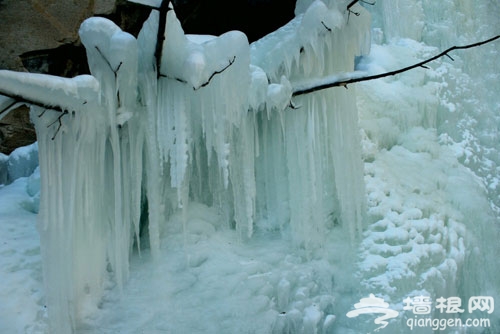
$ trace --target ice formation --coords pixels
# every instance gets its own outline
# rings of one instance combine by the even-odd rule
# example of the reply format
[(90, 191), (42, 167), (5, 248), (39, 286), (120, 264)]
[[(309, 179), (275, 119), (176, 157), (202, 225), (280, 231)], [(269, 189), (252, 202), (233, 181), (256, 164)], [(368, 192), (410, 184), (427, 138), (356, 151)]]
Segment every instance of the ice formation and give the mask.
[[(498, 87), (498, 46), (493, 45), (474, 52), (452, 54), (453, 59), (442, 59), (433, 63), (429, 69), (405, 73), (399, 78), (388, 78), (358, 85), (357, 95), (363, 139), (368, 216), (369, 224), (360, 248), (359, 277), (364, 288), (362, 295), (377, 291), (401, 310), (405, 296), (425, 295), (435, 300), (441, 296), (459, 296), (466, 300), (469, 296), (480, 294), (498, 297), (497, 271), (492, 266), (498, 233), (498, 155), (498, 102), (490, 93), (492, 87)], [(498, 7), (489, 2), (455, 1), (434, 2), (424, 1), (393, 1), (381, 0), (374, 12), (374, 41), (370, 56), (364, 58), (357, 66), (370, 72), (384, 72), (429, 56), (454, 45), (465, 44), (495, 34), (491, 29), (492, 22), (498, 22)], [(468, 328), (467, 333), (478, 333), (485, 329)], [(404, 319), (395, 320), (395, 326), (404, 327)], [(443, 317), (436, 308), (432, 313), (435, 318)], [(491, 318), (493, 332), (498, 324)], [(463, 328), (449, 328), (460, 332)]]
[[(0, 71), (0, 81), (12, 96), (22, 95), (33, 102), (32, 119), (37, 130), (41, 177), (40, 230), (44, 275), (51, 327), (54, 332), (69, 333), (85, 315), (94, 311), (108, 279), (121, 287), (128, 276), (129, 255), (134, 245), (141, 250), (141, 241), (149, 243), (152, 255), (158, 254), (167, 219), (179, 208), (185, 212), (191, 200), (217, 208), (227, 227), (237, 229), (241, 240), (251, 238), (255, 230), (280, 230), (300, 247), (311, 249), (321, 246), (331, 229), (355, 239), (361, 233), (364, 208), (364, 187), (356, 108), (353, 89), (319, 93), (293, 100), (298, 109), (291, 108), (293, 80), (352, 71), (355, 57), (369, 50), (369, 14), (359, 7), (363, 14), (356, 21), (348, 20), (345, 1), (314, 1), (297, 7), (297, 17), (287, 25), (251, 46), (244, 35), (234, 30), (218, 37), (192, 38), (185, 35), (173, 11), (168, 11), (161, 59), (156, 69), (155, 51), (160, 13), (154, 9), (137, 39), (104, 18), (90, 18), (80, 28), (81, 39), (86, 48), (91, 75), (70, 79)], [(316, 326), (318, 312), (311, 308), (310, 327)], [(141, 238), (141, 233), (149, 234), (149, 240)]]
[(8, 156), (0, 153), (0, 184), (8, 185), (20, 177), (29, 177), (34, 172), (38, 165), (38, 147), (37, 142), (28, 146), (20, 147), (15, 150)]
[[(373, 318), (351, 319), (345, 316), (360, 299), (374, 293), (402, 315), (388, 323), (387, 331), (406, 332), (402, 299), (422, 294), (435, 299), (439, 297), (483, 295), (499, 299), (496, 259), (500, 198), (498, 130), (498, 50), (492, 46), (477, 52), (453, 54), (455, 62), (445, 58), (403, 75), (295, 97), (292, 92), (337, 78), (389, 71), (414, 63), (455, 44), (464, 44), (490, 37), (491, 27), (498, 22), (500, 7), (492, 2), (381, 0), (369, 8), (374, 17), (370, 32), (369, 14), (359, 6), (352, 8), (359, 16), (345, 10), (350, 1), (297, 1), (296, 19), (250, 46), (242, 33), (233, 31), (219, 36), (186, 36), (172, 11), (168, 12), (161, 61), (155, 60), (159, 13), (153, 10), (137, 39), (102, 18), (88, 19), (79, 30), (87, 51), (92, 75), (68, 79), (0, 71), (0, 87), (12, 96), (21, 95), (33, 103), (32, 118), (37, 130), (41, 167), (28, 179), (13, 186), (27, 185), (29, 211), (36, 211), (41, 180), (39, 227), (51, 332), (69, 333), (76, 328), (86, 332), (106, 330), (120, 332), (159, 331), (169, 332), (356, 333), (373, 331)], [(0, 173), (18, 158), (31, 156), (36, 147), (0, 158)], [(157, 0), (134, 0), (149, 6), (160, 5)], [(1, 98), (0, 107), (10, 106), (14, 99)], [(498, 317), (491, 316), (492, 331), (498, 330)], [(357, 240), (358, 249), (346, 247), (348, 240)], [(130, 275), (129, 292), (119, 293)]]

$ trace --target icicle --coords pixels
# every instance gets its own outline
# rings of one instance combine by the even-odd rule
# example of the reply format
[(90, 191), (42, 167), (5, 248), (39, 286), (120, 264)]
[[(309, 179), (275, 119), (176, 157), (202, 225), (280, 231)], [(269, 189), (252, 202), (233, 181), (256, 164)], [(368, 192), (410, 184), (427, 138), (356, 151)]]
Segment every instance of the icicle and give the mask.
[[(267, 189), (284, 189), (278, 182), (284, 182), (286, 197), (281, 192), (279, 196), (288, 198), (289, 214), (273, 202), (273, 196), (269, 191), (265, 198), (266, 203), (258, 205), (272, 211), (258, 216), (279, 216), (283, 219), (290, 219), (290, 228), (296, 242), (310, 249), (323, 243), (328, 230), (340, 223), (353, 240), (362, 230), (364, 203), (363, 169), (358, 131), (356, 104), (352, 90), (332, 90), (294, 99), (293, 104), (301, 106), (299, 110), (286, 109), (283, 113), (270, 113), (270, 109), (282, 110), (287, 106), (276, 102), (279, 84), (275, 80), (285, 72), (290, 81), (319, 78), (329, 75), (353, 70), (355, 56), (369, 50), (369, 14), (364, 11), (355, 24), (349, 24), (334, 3), (329, 9), (322, 1), (315, 1), (310, 5), (301, 3), (303, 10), (287, 25), (253, 44), (251, 50), (252, 64), (261, 67), (274, 82), (269, 85), (267, 111), (269, 117), (261, 119), (262, 134), (259, 151), (266, 156), (260, 160), (266, 163), (256, 165), (257, 184), (266, 184)], [(284, 178), (268, 179), (270, 172), (268, 164), (283, 164), (287, 166)], [(276, 147), (271, 150), (269, 131), (273, 131), (273, 136), (282, 132), (285, 151), (279, 152)], [(281, 129), (269, 130), (271, 122), (277, 125), (281, 118)], [(286, 57), (283, 53), (300, 55), (300, 58)], [(298, 38), (289, 38), (293, 31)], [(275, 160), (279, 156), (282, 160)]]

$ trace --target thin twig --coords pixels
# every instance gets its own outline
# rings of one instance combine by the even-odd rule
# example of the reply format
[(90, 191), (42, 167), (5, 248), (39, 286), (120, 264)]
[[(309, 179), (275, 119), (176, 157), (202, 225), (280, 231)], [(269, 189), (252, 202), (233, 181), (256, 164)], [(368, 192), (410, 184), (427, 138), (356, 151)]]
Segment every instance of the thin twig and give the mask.
[[(365, 0), (354, 0), (350, 2), (347, 6), (347, 10), (350, 11), (353, 6), (357, 3), (360, 2), (370, 5), (375, 5), (375, 1), (373, 2), (369, 2)], [(359, 16), (359, 13), (358, 14)]]
[(359, 16), (361, 14), (358, 12), (356, 12), (351, 9), (356, 3), (361, 2), (370, 5), (375, 5), (375, 1), (371, 2), (369, 2), (365, 0), (352, 0), (347, 6), (348, 16), (348, 20), (349, 22), (350, 15), (351, 13), (355, 15), (355, 16)]
[(450, 52), (455, 50), (459, 50), (472, 48), (480, 46), (494, 41), (500, 39), (500, 35), (495, 36), (486, 40), (467, 45), (461, 46), (454, 46), (442, 52), (437, 55), (425, 60), (410, 66), (405, 67), (397, 70), (369, 76), (353, 78), (341, 80), (330, 82), (307, 88), (295, 90), (292, 94), (292, 96), (297, 96), (310, 93), (317, 91), (334, 87), (342, 86), (347, 88), (348, 84), (378, 79), (384, 77), (393, 76), (419, 67), (428, 68), (424, 65), (437, 59), (443, 56), (446, 56), (453, 60), (448, 54)]
[(201, 85), (197, 88), (194, 88), (194, 90), (197, 90), (208, 85), (215, 75), (221, 74), (223, 72), (228, 68), (235, 62), (236, 56), (233, 56), (233, 58), (229, 60), (229, 64), (225, 66), (225, 67), (218, 71), (213, 72), (207, 81)]
[[(236, 56), (232, 56), (234, 57), (228, 61), (230, 62), (223, 68), (221, 70), (215, 71), (211, 74), (207, 81), (197, 87), (193, 87), (193, 90), (198, 90), (203, 87), (207, 86), (210, 83), (214, 76), (215, 76), (222, 73), (223, 72), (227, 69), (235, 62)], [(166, 78), (175, 80), (182, 83), (187, 84), (188, 82), (189, 81), (176, 77), (172, 77), (162, 73), (158, 72), (159, 73), (159, 77), (164, 77)]]
[(162, 73), (158, 72), (159, 73), (159, 77), (163, 77), (165, 78), (174, 80), (180, 82), (184, 84), (185, 84), (189, 83), (185, 80), (177, 77), (172, 77)]
[(331, 32), (333, 30), (325, 24), (324, 21), (321, 21), (321, 23), (327, 31)]
[(114, 70), (109, 61), (104, 55), (101, 51), (98, 46), (95, 46), (95, 48), (111, 70), (114, 74), (116, 79), (117, 73), (121, 67), (123, 62), (120, 62), (115, 70)]
[(40, 118), (44, 115), (47, 110), (50, 110), (48, 109), (44, 109), (38, 116), (38, 118)]
[(4, 109), (0, 110), (0, 118), (2, 118), (1, 115), (5, 112), (9, 110), (11, 108), (18, 103), (20, 102), (16, 100), (14, 100), (14, 101), (5, 107)]
[(54, 140), (60, 130), (62, 126), (62, 120), (61, 122), (62, 117), (68, 114), (68, 113), (67, 109), (60, 114), (54, 122), (50, 123), (47, 127), (48, 128), (52, 126), (57, 122), (59, 123), (59, 124), (51, 140)]
[[(96, 49), (102, 58), (106, 63), (113, 73), (114, 74), (115, 82), (116, 83), (118, 71), (119, 71), (123, 63), (121, 60), (117, 66), (114, 70), (109, 61), (104, 55), (98, 47), (99, 46), (95, 46)], [(118, 107), (121, 107), (120, 91), (118, 89), (116, 93), (117, 99)]]
[(290, 101), (289, 105), (287, 106), (290, 108), (294, 110), (301, 108), (301, 106), (297, 106), (292, 102), (294, 101)]

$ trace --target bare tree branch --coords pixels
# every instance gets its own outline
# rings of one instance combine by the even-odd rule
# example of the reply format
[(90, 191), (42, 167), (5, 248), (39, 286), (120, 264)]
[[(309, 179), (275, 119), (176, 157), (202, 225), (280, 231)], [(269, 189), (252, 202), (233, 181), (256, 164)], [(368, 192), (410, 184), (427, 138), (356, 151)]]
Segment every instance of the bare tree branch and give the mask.
[(446, 55), (450, 60), (454, 60), (448, 53), (452, 51), (472, 48), (480, 46), (494, 41), (500, 39), (500, 35), (495, 36), (486, 40), (462, 46), (454, 46), (442, 52), (435, 56), (415, 64), (396, 70), (379, 74), (366, 76), (359, 76), (359, 72), (354, 72), (352, 76), (346, 75), (350, 78), (345, 79), (335, 80), (321, 84), (305, 88), (300, 88), (293, 91), (292, 96), (298, 96), (334, 87), (343, 87), (347, 88), (347, 85), (359, 82), (367, 81), (395, 75), (420, 67), (425, 68), (429, 68), (424, 65)]
[(228, 68), (235, 62), (236, 58), (236, 56), (232, 56), (234, 57), (228, 61), (230, 62), (225, 67), (218, 71), (214, 71), (205, 83), (201, 84), (198, 88), (194, 88), (194, 90), (197, 90), (208, 85), (211, 81), (215, 75), (221, 74), (223, 72)]
[(333, 30), (325, 24), (324, 21), (321, 21), (321, 23), (328, 32), (330, 32)]
[[(58, 122), (58, 126), (54, 134), (51, 139), (53, 141), (59, 132), (62, 126), (62, 117), (68, 114), (68, 111), (65, 110), (58, 116), (56, 120), (49, 124), (47, 127), (48, 128), (52, 126), (57, 122)], [(42, 113), (39, 117), (44, 114)]]
[[(210, 76), (207, 81), (201, 84), (200, 86), (196, 87), (193, 86), (193, 90), (198, 90), (208, 85), (211, 81), (216, 75), (220, 74), (230, 67), (235, 61), (237, 56), (233, 56), (233, 58), (229, 59), (229, 63), (221, 69), (213, 72)], [(176, 77), (172, 77), (162, 73), (160, 73), (159, 77), (164, 77), (170, 79), (175, 80), (184, 84), (188, 84), (188, 81), (181, 78)]]
[[(99, 54), (106, 63), (113, 73), (114, 75), (115, 82), (116, 84), (118, 72), (120, 69), (123, 63), (122, 61), (120, 62), (116, 68), (114, 70), (109, 61), (104, 55), (98, 47), (99, 46), (95, 46), (95, 48), (98, 52)], [(116, 93), (116, 94), (118, 105), (118, 107), (121, 107), (120, 91), (118, 89)]]
[(347, 6), (348, 16), (348, 20), (351, 13), (355, 15), (355, 16), (359, 16), (361, 14), (358, 12), (356, 12), (352, 10), (352, 7), (359, 2), (365, 3), (366, 4), (373, 5), (375, 4), (375, 0), (374, 2), (369, 2), (365, 0), (352, 0)]

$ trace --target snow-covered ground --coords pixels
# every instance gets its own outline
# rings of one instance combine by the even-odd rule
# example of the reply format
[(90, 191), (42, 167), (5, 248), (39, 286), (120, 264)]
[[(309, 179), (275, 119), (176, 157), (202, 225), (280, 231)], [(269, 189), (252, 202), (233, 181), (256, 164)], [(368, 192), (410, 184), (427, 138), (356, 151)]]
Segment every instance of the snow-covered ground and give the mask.
[[(453, 54), (455, 61), (441, 59), (429, 65), (430, 69), (419, 69), (397, 76), (350, 86), (348, 90), (355, 90), (360, 123), (367, 206), (365, 231), (354, 249), (347, 238), (331, 229), (322, 248), (298, 248), (290, 232), (262, 228), (267, 222), (257, 222), (253, 237), (244, 241), (237, 230), (227, 229), (217, 211), (193, 201), (186, 210), (172, 215), (161, 232), (159, 256), (153, 257), (145, 246), (131, 254), (129, 278), (122, 288), (114, 284), (111, 270), (102, 301), (95, 307), (91, 302), (80, 310), (83, 320), (77, 324), (77, 333), (87, 334), (142, 333), (369, 333), (381, 325), (374, 323), (375, 315), (346, 316), (360, 300), (374, 293), (400, 314), (378, 333), (499, 333), (499, 310), (468, 313), (468, 300), (474, 296), (488, 296), (500, 302), (499, 261), (497, 255), (500, 218), (500, 103), (496, 94), (500, 90), (499, 43)], [(0, 156), (0, 170), (8, 175), (9, 162), (25, 161), (15, 169), (21, 173), (0, 180), (10, 184), (0, 186), (0, 333), (48, 333), (39, 241), (36, 224), (38, 205), (39, 175), (31, 156), (37, 145), (14, 152), (10, 157)], [(357, 68), (374, 73), (396, 69), (429, 57), (450, 45), (489, 37), (488, 25), (498, 24), (499, 7), (481, 1), (481, 16), (463, 3), (458, 18), (452, 19), (453, 0), (420, 6), (400, 0), (396, 19), (387, 13), (396, 11), (390, 1), (380, 1), (374, 12), (372, 52), (358, 61)], [(405, 299), (430, 295), (434, 320), (456, 317), (490, 320), (489, 326), (467, 327), (409, 326), (409, 322), (426, 315), (411, 313)], [(460, 298), (465, 314), (449, 313), (444, 315), (436, 308), (438, 297)], [(404, 24), (405, 17), (421, 24), (420, 35)], [(475, 12), (475, 21), (459, 26), (460, 17)], [(448, 20), (436, 20), (436, 12), (448, 12)]]
[(32, 333), (43, 332), (46, 313), (45, 313), (39, 238), (36, 226), (36, 215), (34, 211), (36, 199), (29, 195), (28, 191), (29, 177), (20, 177), (7, 186), (0, 186), (0, 282), (0, 295), (2, 301), (0, 307), (0, 330), (4, 333)]

